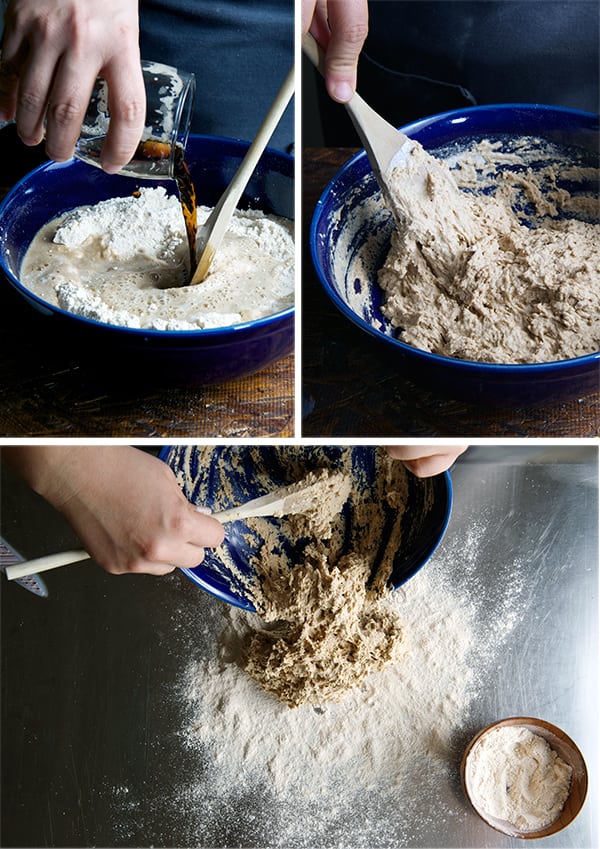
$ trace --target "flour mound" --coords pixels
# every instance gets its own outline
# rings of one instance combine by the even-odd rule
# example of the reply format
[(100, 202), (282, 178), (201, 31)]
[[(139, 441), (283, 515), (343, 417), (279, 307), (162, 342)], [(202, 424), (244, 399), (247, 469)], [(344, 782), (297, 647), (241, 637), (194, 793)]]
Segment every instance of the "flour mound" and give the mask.
[(510, 823), (523, 832), (538, 831), (556, 820), (564, 806), (570, 791), (572, 768), (562, 760), (545, 739), (526, 728), (517, 726), (502, 726), (494, 729), (484, 736), (476, 746), (471, 756), (472, 764), (470, 768), (473, 779), (473, 790), (478, 803), (488, 815)]
[(172, 258), (180, 245), (182, 238), (181, 208), (177, 196), (168, 196), (163, 187), (151, 188), (140, 188), (138, 196), (113, 198), (91, 206), (79, 207), (70, 213), (57, 228), (53, 242), (72, 249), (82, 248), (89, 239), (97, 240), (102, 257), (119, 261), (130, 260), (138, 256), (162, 260)]

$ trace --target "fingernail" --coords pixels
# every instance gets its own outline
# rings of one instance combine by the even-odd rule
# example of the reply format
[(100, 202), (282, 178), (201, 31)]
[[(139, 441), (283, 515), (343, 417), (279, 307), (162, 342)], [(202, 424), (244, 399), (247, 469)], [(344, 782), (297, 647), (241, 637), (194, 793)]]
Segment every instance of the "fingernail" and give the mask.
[(345, 103), (351, 99), (354, 93), (352, 87), (346, 82), (342, 81), (333, 84), (330, 91), (331, 96), (338, 102)]
[(212, 511), (209, 507), (203, 506), (196, 506), (195, 509), (198, 512), (207, 515), (211, 515)]
[(108, 162), (101, 162), (101, 167), (106, 173), (111, 175), (116, 174), (121, 170), (121, 165)]

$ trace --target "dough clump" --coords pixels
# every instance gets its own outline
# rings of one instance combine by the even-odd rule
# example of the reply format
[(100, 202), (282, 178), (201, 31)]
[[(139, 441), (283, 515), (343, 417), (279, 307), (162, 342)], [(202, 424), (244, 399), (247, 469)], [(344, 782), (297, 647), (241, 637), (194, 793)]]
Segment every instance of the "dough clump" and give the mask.
[[(368, 675), (399, 661), (403, 651), (403, 629), (397, 609), (389, 602), (390, 589), (387, 584), (392, 558), (400, 539), (400, 522), (406, 501), (406, 473), (402, 464), (395, 463), (382, 454), (380, 458), (382, 480), (377, 495), (383, 500), (378, 504), (351, 490), (351, 474), (321, 470), (312, 478), (313, 486), (321, 487), (321, 495), (307, 511), (290, 518), (285, 530), (302, 558), (291, 567), (263, 520), (252, 520), (265, 539), (254, 565), (261, 585), (255, 601), (259, 616), (249, 625), (240, 662), (245, 669), (264, 689), (292, 707), (305, 703), (318, 705), (329, 700), (340, 700), (351, 689), (359, 685)], [(375, 557), (381, 545), (385, 519), (384, 505), (394, 513), (393, 528), (387, 530), (393, 543), (387, 546), (378, 568), (374, 569)], [(344, 551), (345, 521), (340, 513), (342, 507), (349, 511), (353, 538), (350, 548)]]
[[(544, 202), (531, 169), (514, 177), (543, 214), (525, 225), (512, 208), (507, 194), (474, 194), (460, 190), (447, 164), (429, 155), (416, 141), (405, 156), (393, 162), (388, 174), (392, 206), (398, 225), (386, 260), (377, 277), (386, 297), (382, 312), (400, 333), (401, 340), (427, 351), (460, 359), (504, 363), (533, 363), (569, 359), (600, 350), (600, 225), (577, 219), (556, 219), (557, 206)], [(562, 205), (568, 209), (569, 193), (563, 190)]]

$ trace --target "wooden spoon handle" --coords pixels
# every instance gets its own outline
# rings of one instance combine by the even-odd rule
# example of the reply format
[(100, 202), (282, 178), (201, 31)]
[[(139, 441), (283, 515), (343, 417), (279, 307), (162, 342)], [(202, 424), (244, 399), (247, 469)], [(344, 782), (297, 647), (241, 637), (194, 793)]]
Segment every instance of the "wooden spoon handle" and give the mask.
[(8, 580), (13, 580), (56, 568), (90, 558), (89, 554), (83, 550), (69, 550), (71, 551), (60, 552), (48, 555), (6, 567), (5, 573)]
[[(350, 117), (368, 157), (378, 182), (384, 191), (387, 191), (385, 177), (390, 164), (395, 156), (405, 143), (413, 144), (409, 139), (369, 106), (356, 91), (351, 99), (344, 105)], [(325, 55), (322, 49), (311, 34), (307, 33), (302, 40), (302, 49), (312, 63), (324, 77), (325, 71)]]
[(294, 67), (292, 66), (261, 125), (256, 136), (243, 159), (231, 182), (212, 211), (204, 226), (206, 238), (191, 284), (201, 283), (207, 275), (210, 265), (226, 231), (230, 220), (239, 200), (291, 98), (294, 91)]

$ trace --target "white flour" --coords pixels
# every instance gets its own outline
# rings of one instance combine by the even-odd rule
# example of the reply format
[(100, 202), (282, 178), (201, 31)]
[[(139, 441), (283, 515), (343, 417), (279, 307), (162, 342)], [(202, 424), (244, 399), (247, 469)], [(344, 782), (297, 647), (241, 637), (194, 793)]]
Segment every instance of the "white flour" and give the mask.
[(142, 845), (146, 823), (164, 822), (163, 832), (151, 832), (156, 845), (231, 847), (362, 847), (426, 846), (433, 825), (447, 823), (453, 832), (472, 815), (460, 788), (458, 768), (462, 751), (476, 729), (471, 716), (479, 694), (489, 686), (490, 672), (500, 661), (505, 643), (529, 606), (522, 570), (528, 566), (514, 560), (499, 567), (499, 586), (490, 588), (480, 571), (485, 552), (485, 515), (445, 539), (440, 554), (397, 593), (394, 600), (405, 627), (406, 653), (399, 664), (375, 675), (340, 703), (291, 709), (268, 695), (235, 664), (241, 623), (247, 614), (211, 600), (194, 600), (179, 609), (169, 636), (174, 658), (187, 651), (190, 663), (179, 674), (177, 686), (164, 691), (161, 713), (172, 711), (174, 701), (183, 712), (180, 735), (185, 745), (176, 768), (177, 786), (157, 787), (151, 781), (145, 798), (138, 787), (125, 784), (111, 790), (111, 805), (116, 819), (117, 845)]
[(572, 770), (557, 754), (542, 737), (521, 726), (504, 726), (492, 730), (477, 743), (469, 759), (473, 793), (479, 807), (488, 815), (509, 822), (522, 832), (537, 831), (554, 822), (559, 815), (569, 795)]
[[(294, 294), (294, 246), (292, 222), (256, 211), (236, 211), (206, 280), (195, 286), (183, 285), (189, 278), (186, 236), (180, 204), (176, 196), (168, 196), (162, 187), (141, 189), (138, 196), (110, 199), (89, 207), (80, 207), (49, 223), (36, 235), (23, 261), (21, 276), (22, 283), (45, 300), (68, 311), (106, 324), (158, 330), (192, 330), (233, 325), (273, 314), (292, 306)], [(207, 207), (198, 207), (198, 225), (202, 224), (211, 212)]]
[(198, 659), (190, 664), (187, 677), (187, 696), (193, 708), (193, 721), (188, 732), (188, 743), (207, 746), (217, 768), (213, 783), (225, 793), (230, 786), (230, 772), (245, 784), (266, 783), (277, 796), (300, 793), (313, 799), (340, 791), (340, 783), (353, 792), (401, 788), (414, 769), (415, 759), (422, 759), (423, 769), (446, 772), (450, 758), (453, 732), (459, 725), (471, 699), (474, 674), (467, 661), (473, 645), (472, 610), (460, 604), (424, 571), (393, 597), (406, 632), (406, 647), (400, 663), (368, 678), (363, 686), (350, 692), (341, 703), (327, 703), (315, 710), (311, 704), (291, 709), (267, 694), (234, 663), (238, 653), (237, 637), (243, 613), (234, 609), (225, 612), (229, 621), (221, 637), (218, 657)]

